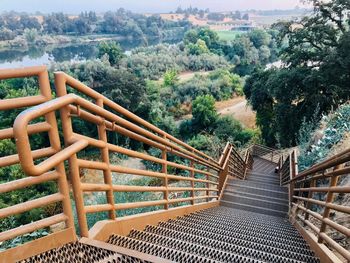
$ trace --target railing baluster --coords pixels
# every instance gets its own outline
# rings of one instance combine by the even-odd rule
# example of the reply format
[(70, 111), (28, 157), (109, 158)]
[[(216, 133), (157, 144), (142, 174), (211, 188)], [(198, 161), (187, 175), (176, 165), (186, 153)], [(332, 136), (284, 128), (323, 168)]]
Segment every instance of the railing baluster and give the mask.
[[(164, 209), (169, 209), (169, 199), (168, 184), (168, 180), (167, 176), (168, 172), (167, 165), (167, 151), (165, 147), (162, 151), (162, 159), (164, 162), (162, 165), (162, 172), (165, 176), (163, 180), (163, 185), (166, 189), (163, 195), (165, 200), (167, 200), (167, 202), (168, 203), (164, 204)], [(164, 140), (165, 139), (167, 138), (166, 135), (163, 135)]]
[[(109, 190), (107, 191), (106, 192), (107, 202), (111, 205), (112, 209), (112, 210), (108, 211), (109, 217), (112, 220), (116, 219), (115, 206), (112, 177), (112, 173), (110, 169), (110, 165), (109, 150), (107, 144), (107, 134), (106, 129), (105, 122), (100, 122), (102, 123), (98, 125), (98, 132), (99, 140), (103, 141), (106, 145), (104, 147), (100, 149), (102, 162), (106, 164), (108, 168), (104, 170), (103, 171), (104, 179), (104, 183), (109, 186)], [(104, 107), (102, 98), (96, 101), (96, 105), (102, 108)]]
[[(194, 201), (195, 193), (194, 189), (195, 187), (195, 183), (192, 179), (191, 184), (191, 189), (192, 187), (191, 193), (192, 201), (191, 199), (191, 204), (194, 205), (195, 199)], [(193, 180), (195, 176), (195, 173), (193, 169), (190, 172), (190, 176)], [(190, 167), (193, 168), (194, 168), (194, 163), (191, 159), (190, 163)]]
[[(334, 194), (334, 192), (328, 191), (327, 193), (326, 200), (326, 206), (325, 206), (323, 214), (323, 219), (328, 219), (330, 214), (330, 210), (331, 210), (327, 205), (328, 204), (333, 202)], [(318, 243), (323, 243), (324, 241), (325, 240), (321, 237), (321, 233), (325, 232), (327, 225), (324, 221), (322, 221), (319, 233), (318, 234)], [(332, 176), (330, 180), (329, 185), (330, 187), (334, 187), (336, 186), (338, 182), (339, 176)], [(344, 167), (344, 165), (338, 165), (334, 167), (333, 171), (336, 171)]]

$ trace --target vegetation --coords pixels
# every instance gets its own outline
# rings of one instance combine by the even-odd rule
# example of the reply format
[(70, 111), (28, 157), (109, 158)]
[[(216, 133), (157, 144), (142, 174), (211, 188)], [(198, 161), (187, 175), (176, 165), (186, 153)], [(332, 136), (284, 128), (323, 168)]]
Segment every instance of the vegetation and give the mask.
[(349, 99), (349, 77), (348, 70), (350, 61), (348, 52), (349, 40), (349, 34), (348, 19), (346, 15), (350, 8), (350, 2), (341, 0), (327, 2), (321, 1), (314, 1), (314, 10), (313, 14), (298, 21), (284, 22), (274, 26), (280, 30), (277, 40), (281, 48), (282, 67), (268, 70), (256, 69), (247, 82), (244, 90), (246, 95), (253, 107), (257, 112), (257, 121), (262, 131), (263, 138), (267, 144), (271, 146), (279, 144), (283, 147), (289, 147), (297, 144), (297, 136), (303, 120), (310, 121), (316, 108), (320, 109), (317, 118), (320, 119), (322, 113), (326, 113)]
[[(102, 42), (99, 46), (97, 58), (77, 63), (66, 62), (53, 64), (51, 70), (62, 70), (70, 74), (117, 103), (164, 130), (187, 141), (192, 145), (216, 157), (225, 143), (229, 141), (239, 146), (244, 145), (256, 136), (256, 132), (245, 129), (239, 122), (228, 116), (220, 118), (214, 106), (215, 101), (228, 99), (237, 94), (241, 94), (244, 80), (236, 73), (243, 61), (263, 45), (273, 49), (271, 33), (253, 32), (243, 37), (238, 37), (231, 41), (221, 41), (217, 33), (206, 28), (199, 28), (194, 30), (188, 30), (181, 43), (172, 45), (166, 44), (136, 48), (126, 55), (117, 42)], [(102, 18), (91, 12), (72, 18), (62, 14), (51, 14), (44, 17), (43, 23), (37, 23), (37, 18), (23, 15), (17, 20), (18, 14), (10, 13), (0, 16), (3, 20), (0, 37), (4, 40), (23, 36), (26, 44), (34, 45), (42, 41), (42, 34), (60, 34), (64, 35), (98, 33), (130, 34), (135, 38), (142, 38), (150, 36), (162, 37), (162, 30), (183, 30), (189, 27), (186, 22), (166, 22), (157, 17), (147, 17), (130, 13), (124, 10), (106, 13)], [(0, 196), (0, 207), (4, 207), (57, 192), (55, 184), (48, 183), (34, 186), (25, 191), (16, 191)], [(60, 206), (31, 210), (19, 216), (0, 221), (0, 231), (26, 224), (62, 211)], [(1, 82), (0, 99), (37, 94), (37, 84), (31, 79), (25, 80), (11, 80)], [(159, 151), (114, 133), (108, 133), (108, 141), (129, 148), (148, 152), (155, 156), (160, 155)], [(19, 179), (25, 176), (18, 165), (0, 169), (0, 181), (4, 182)], [(94, 138), (97, 133), (95, 125), (74, 119), (73, 126), (75, 131)], [(2, 156), (15, 153), (15, 143), (11, 140), (0, 140), (0, 151)], [(9, 114), (2, 112), (0, 116), (2, 120), (0, 128), (9, 128), (20, 111), (15, 111)], [(197, 75), (186, 81), (179, 81), (178, 73), (185, 71), (212, 71), (206, 75)], [(33, 148), (39, 148), (46, 146), (48, 139), (39, 135), (33, 142)], [(187, 113), (192, 113), (192, 118), (176, 126), (175, 119)], [(118, 200), (133, 200), (137, 198), (150, 198), (149, 196), (123, 195), (118, 194)], [(256, 51), (256, 63), (266, 64), (272, 56), (265, 56), (264, 61), (258, 51)], [(3, 245), (8, 248), (33, 236), (26, 236), (19, 240), (14, 240)], [(95, 151), (87, 150), (83, 153), (88, 158), (95, 158)], [(89, 216), (89, 225), (105, 215)], [(161, 168), (145, 163), (148, 168), (156, 170)], [(237, 57), (237, 63), (232, 63), (232, 51)], [(96, 196), (95, 202), (102, 202), (104, 197)], [(46, 235), (47, 231), (33, 233), (33, 235)], [(183, 162), (175, 157), (168, 157), (172, 161)], [(152, 184), (157, 182), (145, 181), (144, 184)], [(157, 81), (163, 76), (163, 84)], [(127, 210), (126, 214), (136, 213)], [(242, 53), (235, 52), (240, 48)], [(239, 73), (245, 74), (240, 68)]]
[(55, 13), (43, 15), (41, 23), (38, 16), (31, 16), (25, 13), (7, 12), (0, 14), (0, 41), (10, 41), (11, 45), (21, 46), (30, 45), (44, 45), (47, 41), (47, 35), (53, 35), (80, 36), (90, 34), (112, 34), (135, 39), (142, 39), (145, 44), (148, 38), (180, 39), (183, 35), (192, 25), (186, 20), (176, 22), (161, 19), (160, 17), (155, 15), (151, 16), (136, 14), (121, 8), (114, 12), (108, 12), (101, 16), (92, 11), (88, 12), (83, 12), (78, 16), (71, 16), (61, 13)]
[(301, 131), (299, 135), (300, 153), (298, 160), (299, 167), (301, 171), (306, 169), (319, 162), (327, 158), (332, 150), (340, 143), (343, 141), (350, 131), (350, 104), (344, 104), (336, 111), (327, 116), (323, 116), (320, 122), (313, 120), (309, 122), (304, 122), (302, 125)]

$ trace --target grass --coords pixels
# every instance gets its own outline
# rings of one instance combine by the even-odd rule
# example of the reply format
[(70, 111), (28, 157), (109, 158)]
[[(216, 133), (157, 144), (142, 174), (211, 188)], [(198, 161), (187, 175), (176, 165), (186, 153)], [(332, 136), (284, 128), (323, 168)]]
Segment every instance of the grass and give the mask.
[(216, 31), (219, 36), (220, 39), (226, 41), (231, 41), (235, 39), (237, 35), (239, 35), (243, 33), (244, 32), (236, 31)]

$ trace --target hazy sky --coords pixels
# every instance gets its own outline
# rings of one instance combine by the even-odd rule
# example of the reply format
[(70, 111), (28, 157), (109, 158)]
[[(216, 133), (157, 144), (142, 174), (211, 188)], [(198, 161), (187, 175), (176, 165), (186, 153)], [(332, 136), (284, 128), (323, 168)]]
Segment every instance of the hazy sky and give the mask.
[(190, 6), (202, 8), (209, 8), (213, 11), (227, 11), (236, 10), (259, 9), (265, 10), (268, 9), (287, 9), (296, 7), (297, 5), (302, 6), (299, 0), (0, 0), (0, 12), (13, 10), (18, 11), (25, 11), (29, 12), (40, 11), (45, 13), (50, 12), (57, 12), (62, 11), (68, 13), (77, 13), (88, 10), (95, 10), (96, 12), (100, 12), (108, 10), (115, 10), (121, 7), (136, 12), (166, 12), (174, 10), (179, 6), (186, 7)]

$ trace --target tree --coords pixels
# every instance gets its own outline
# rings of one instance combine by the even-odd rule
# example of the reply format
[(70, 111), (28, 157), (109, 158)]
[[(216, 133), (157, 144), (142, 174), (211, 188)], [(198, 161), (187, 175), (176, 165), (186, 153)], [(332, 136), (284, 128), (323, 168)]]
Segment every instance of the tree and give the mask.
[(2, 27), (0, 29), (0, 40), (2, 41), (9, 40), (13, 40), (16, 36), (16, 34), (12, 31), (9, 29)]
[(106, 54), (108, 55), (108, 59), (111, 65), (118, 65), (119, 61), (124, 57), (124, 54), (119, 44), (115, 42), (101, 42), (99, 46), (99, 50), (98, 57), (101, 58)]
[(243, 15), (242, 18), (244, 20), (249, 20), (249, 14), (247, 13)]
[(174, 70), (170, 70), (166, 71), (163, 78), (164, 78), (163, 84), (165, 87), (170, 86), (174, 86), (178, 80), (178, 75), (177, 71), (173, 69)]
[(193, 102), (192, 106), (193, 124), (196, 129), (200, 131), (201, 130), (210, 130), (214, 128), (214, 125), (218, 117), (217, 110), (216, 112), (215, 105), (215, 100), (213, 96), (209, 95), (206, 95), (202, 96), (198, 96)]
[(256, 71), (248, 80), (245, 89), (245, 93), (257, 113), (257, 121), (262, 130), (262, 137), (271, 145), (277, 143), (285, 147), (297, 145), (297, 138), (303, 119), (307, 122), (314, 118), (315, 109), (319, 108), (318, 119), (324, 113), (328, 112), (349, 99), (349, 85), (350, 81), (349, 72), (350, 59), (348, 53), (350, 36), (347, 15), (350, 9), (350, 2), (345, 0), (325, 1), (314, 0), (314, 13), (297, 21), (277, 23), (274, 27), (279, 30), (278, 43), (281, 48), (282, 68)]
[(36, 39), (37, 39), (38, 33), (36, 29), (25, 29), (24, 32), (25, 37), (28, 43), (34, 44)]
[(267, 32), (264, 30), (259, 29), (255, 29), (248, 33), (249, 40), (250, 39), (254, 46), (255, 47), (258, 49), (263, 46), (267, 46), (270, 44), (271, 40), (271, 35)]
[(74, 24), (77, 32), (78, 34), (83, 35), (91, 32), (92, 30), (91, 26), (90, 25), (88, 20), (84, 18), (80, 17), (74, 20)]
[(200, 55), (204, 53), (209, 53), (209, 50), (204, 40), (198, 39), (196, 44), (193, 44), (191, 43), (187, 46), (189, 51), (189, 54), (194, 55)]
[(20, 17), (20, 22), (22, 25), (24, 29), (33, 29), (40, 30), (41, 28), (41, 26), (36, 17), (31, 17), (27, 14), (22, 14)]

